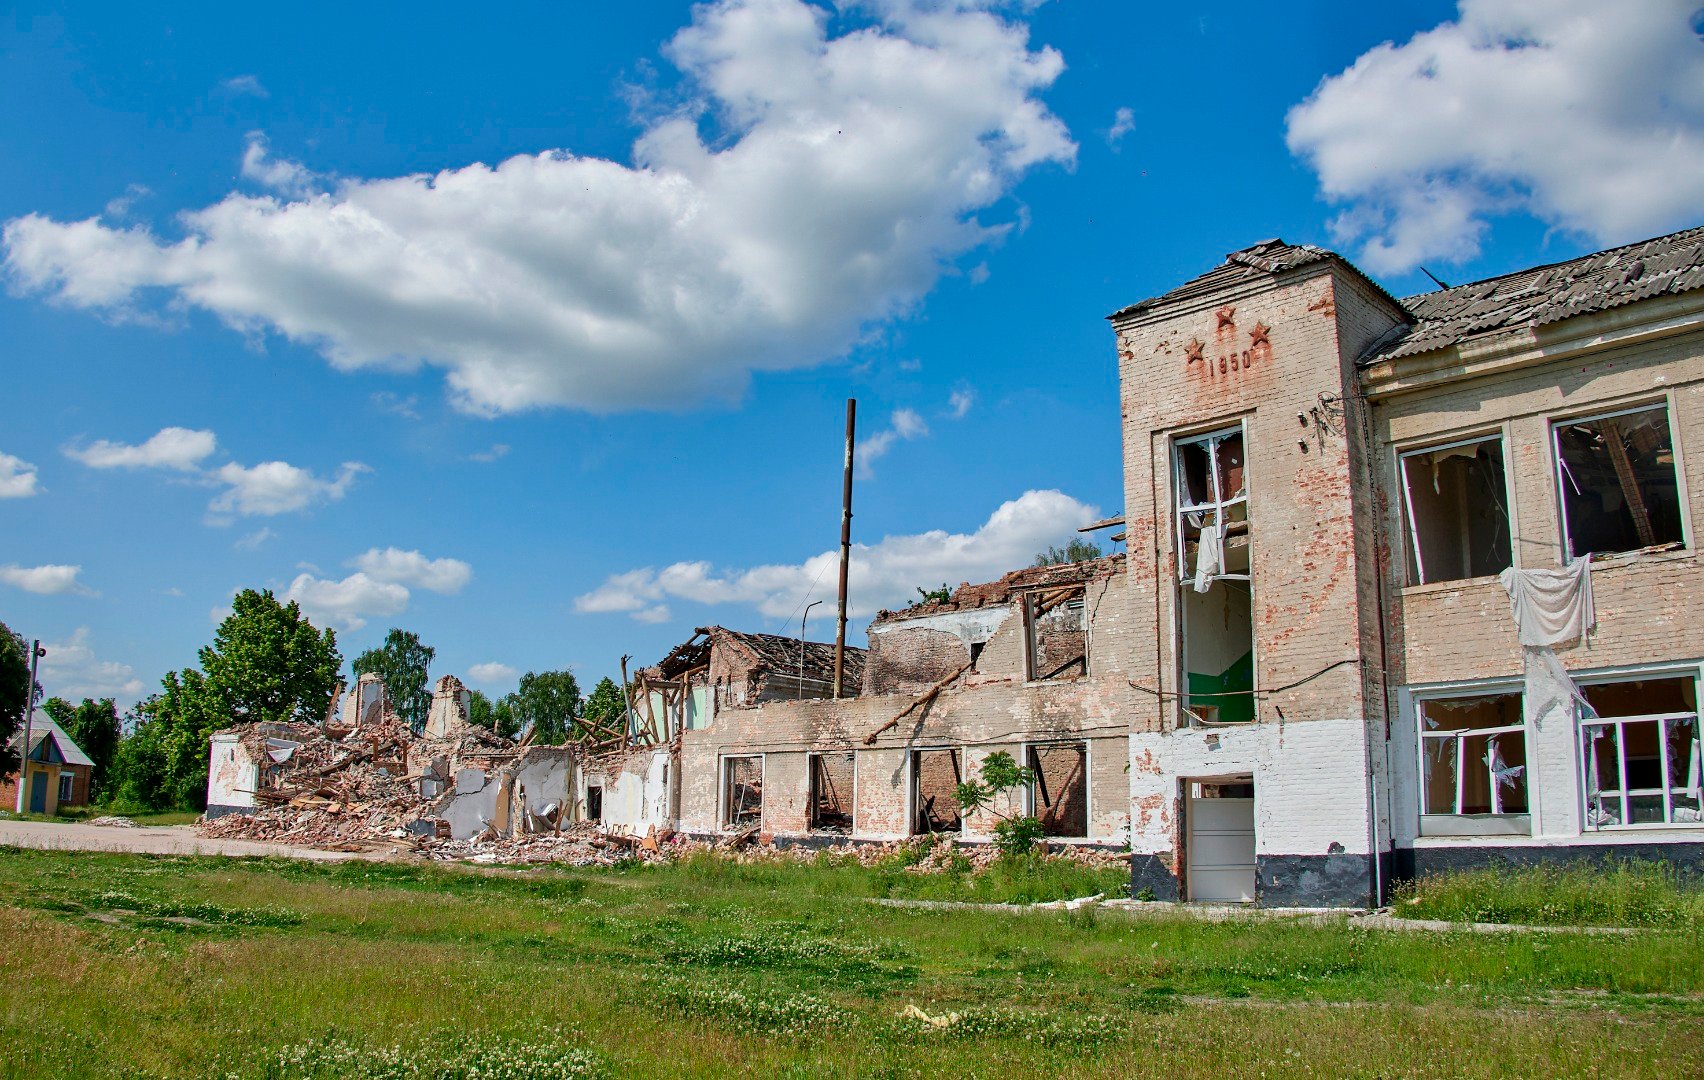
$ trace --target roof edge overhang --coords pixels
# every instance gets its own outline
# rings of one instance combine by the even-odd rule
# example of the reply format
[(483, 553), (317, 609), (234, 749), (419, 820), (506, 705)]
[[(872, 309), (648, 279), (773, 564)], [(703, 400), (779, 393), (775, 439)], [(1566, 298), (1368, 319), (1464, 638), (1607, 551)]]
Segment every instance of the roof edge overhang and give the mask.
[(1704, 331), (1704, 290), (1694, 290), (1580, 315), (1542, 326), (1525, 325), (1506, 329), (1435, 350), (1367, 363), (1359, 372), (1364, 395), (1371, 400), (1387, 399), (1530, 367), (1637, 346)]
[(1394, 316), (1409, 326), (1415, 322), (1415, 316), (1403, 303), (1343, 256), (1321, 248), (1319, 258), (1301, 265), (1274, 271), (1261, 271), (1265, 276), (1175, 299), (1156, 297), (1125, 307), (1105, 317), (1116, 330), (1151, 324), (1218, 307), (1228, 301), (1262, 294), (1275, 288), (1335, 272), (1363, 284), (1374, 297), (1383, 302)]

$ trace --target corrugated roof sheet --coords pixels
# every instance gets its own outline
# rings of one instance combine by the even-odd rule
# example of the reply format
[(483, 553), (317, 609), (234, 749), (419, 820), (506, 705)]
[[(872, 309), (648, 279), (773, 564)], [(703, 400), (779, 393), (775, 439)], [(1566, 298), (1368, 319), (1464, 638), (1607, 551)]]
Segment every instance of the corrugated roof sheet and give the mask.
[[(47, 715), (38, 710), (31, 724), (31, 740), (30, 749), (32, 753), (45, 737), (52, 734), (66, 763), (93, 767), (94, 763), (65, 731)], [(8, 747), (13, 753), (17, 752), (24, 735), (21, 723), (9, 740)]]
[(1381, 341), (1361, 363), (1368, 364), (1432, 351), (1512, 329), (1542, 326), (1665, 294), (1677, 294), (1704, 287), (1704, 226), (1694, 228), (1561, 262), (1406, 298), (1402, 302), (1417, 321), (1402, 334)]
[(1226, 255), (1225, 263), (1159, 296), (1147, 299), (1118, 310), (1107, 318), (1114, 319), (1137, 314), (1156, 306), (1212, 294), (1229, 287), (1269, 276), (1312, 263), (1338, 257), (1328, 250), (1310, 245), (1291, 245), (1276, 237)]

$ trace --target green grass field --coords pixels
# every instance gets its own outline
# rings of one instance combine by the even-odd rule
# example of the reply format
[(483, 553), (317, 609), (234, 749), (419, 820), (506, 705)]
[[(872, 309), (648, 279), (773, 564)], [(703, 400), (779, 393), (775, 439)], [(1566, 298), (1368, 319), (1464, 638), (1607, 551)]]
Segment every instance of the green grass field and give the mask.
[(6, 1076), (916, 1076), (1697, 1076), (1704, 1072), (1704, 938), (1693, 924), (1621, 935), (1397, 932), (1280, 921), (1207, 922), (1177, 915), (919, 910), (872, 905), (870, 895), (926, 895), (1000, 899), (1099, 891), (1095, 873), (1051, 867), (933, 878), (846, 865), (738, 865), (714, 859), (617, 870), (481, 871), (391, 864), (159, 858), (0, 849), (0, 1067)]

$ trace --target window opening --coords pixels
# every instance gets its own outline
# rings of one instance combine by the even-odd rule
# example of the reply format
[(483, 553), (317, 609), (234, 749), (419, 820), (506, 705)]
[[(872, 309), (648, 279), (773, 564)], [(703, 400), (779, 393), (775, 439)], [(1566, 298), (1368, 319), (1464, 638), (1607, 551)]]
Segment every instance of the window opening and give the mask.
[(1084, 585), (1075, 585), (1052, 590), (1041, 590), (1025, 594), (1024, 599), (1027, 680), (1043, 680), (1079, 676), (1087, 673), (1088, 641)]
[(1529, 813), (1527, 765), (1522, 698), (1519, 692), (1424, 700), (1418, 706), (1422, 760), (1423, 815), (1515, 815)]
[(67, 771), (61, 773), (59, 779), (59, 789), (57, 799), (58, 803), (69, 803), (72, 798), (72, 790), (74, 778), (74, 773)]
[(976, 670), (982, 654), (986, 646), (986, 642), (974, 642), (969, 645), (969, 654), (972, 670)]
[(1495, 575), (1512, 564), (1502, 439), (1491, 437), (1401, 454), (1403, 489), (1408, 522), (1410, 581), (1417, 584)]
[(586, 820), (592, 822), (601, 822), (603, 818), (603, 800), (604, 788), (600, 785), (590, 785), (587, 790), (586, 803)]
[(1180, 611), (1185, 714), (1200, 723), (1243, 723), (1255, 720), (1253, 619), (1251, 585), (1251, 526), (1248, 515), (1244, 436), (1240, 426), (1174, 442), (1176, 523), (1181, 589)]
[(855, 756), (853, 752), (812, 754), (810, 760), (810, 828), (815, 831), (848, 834), (852, 831), (855, 775)]
[(956, 790), (962, 779), (960, 751), (956, 749), (916, 750), (913, 755), (914, 825), (913, 831), (917, 833), (958, 832), (962, 825), (961, 809)]
[(725, 814), (723, 823), (725, 828), (739, 829), (757, 826), (761, 821), (763, 797), (762, 760), (758, 755), (724, 758), (725, 784), (724, 796)]
[(1686, 676), (1583, 685), (1580, 690), (1594, 715), (1581, 715), (1581, 748), (1586, 796), (1586, 819), (1589, 829), (1648, 824), (1695, 824), (1701, 822), (1701, 752), (1696, 677)]
[(1659, 405), (1589, 418), (1559, 422), (1553, 428), (1566, 553), (1569, 559), (1589, 553), (1612, 553), (1683, 542), (1677, 470), (1666, 405)]
[(1042, 826), (1044, 835), (1060, 837), (1086, 837), (1088, 832), (1087, 744), (1077, 744), (1029, 747), (1027, 765), (1036, 776), (1031, 788), (1031, 810)]

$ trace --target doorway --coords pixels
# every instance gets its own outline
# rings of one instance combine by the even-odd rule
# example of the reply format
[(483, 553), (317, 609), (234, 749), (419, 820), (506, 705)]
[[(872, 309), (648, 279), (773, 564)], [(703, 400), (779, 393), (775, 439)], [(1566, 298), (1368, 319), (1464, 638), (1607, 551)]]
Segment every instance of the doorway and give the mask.
[(1188, 781), (1186, 865), (1190, 902), (1253, 903), (1256, 898), (1254, 787), (1251, 776)]

